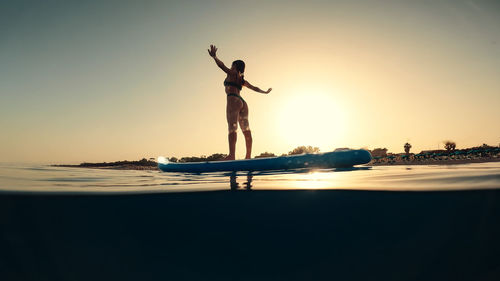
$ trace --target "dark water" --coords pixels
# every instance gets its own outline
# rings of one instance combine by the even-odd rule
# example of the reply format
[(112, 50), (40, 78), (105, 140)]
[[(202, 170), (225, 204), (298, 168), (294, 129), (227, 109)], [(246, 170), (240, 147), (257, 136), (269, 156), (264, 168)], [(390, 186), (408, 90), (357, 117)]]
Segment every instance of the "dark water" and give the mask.
[(55, 168), (36, 165), (3, 166), (0, 171), (0, 280), (500, 280), (500, 208), (499, 163), (447, 166), (377, 167), (346, 170), (297, 171), (292, 173), (214, 174), (203, 175), (165, 174), (154, 171), (123, 171)]

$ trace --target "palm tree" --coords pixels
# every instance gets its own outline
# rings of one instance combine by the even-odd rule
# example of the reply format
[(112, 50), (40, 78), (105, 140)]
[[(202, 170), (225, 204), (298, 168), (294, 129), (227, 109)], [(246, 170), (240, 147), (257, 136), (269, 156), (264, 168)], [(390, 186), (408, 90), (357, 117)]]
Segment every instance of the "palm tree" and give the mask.
[(411, 147), (412, 147), (410, 143), (409, 145), (408, 141), (406, 144), (405, 142), (404, 149), (406, 154), (408, 155), (410, 152)]

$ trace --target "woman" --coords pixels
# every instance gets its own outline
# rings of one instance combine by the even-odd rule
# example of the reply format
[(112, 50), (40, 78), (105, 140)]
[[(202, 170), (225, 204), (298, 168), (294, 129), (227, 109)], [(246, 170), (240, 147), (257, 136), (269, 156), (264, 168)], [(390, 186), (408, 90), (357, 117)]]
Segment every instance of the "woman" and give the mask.
[(273, 89), (269, 88), (266, 92), (252, 85), (247, 81), (244, 78), (245, 63), (241, 60), (237, 60), (232, 63), (231, 68), (227, 68), (216, 56), (217, 49), (214, 45), (210, 45), (210, 49), (208, 51), (209, 55), (214, 59), (216, 63), (227, 75), (226, 79), (224, 81), (225, 90), (227, 97), (226, 115), (228, 124), (228, 130), (229, 154), (224, 160), (235, 160), (235, 147), (236, 145), (238, 122), (245, 137), (246, 147), (246, 159), (251, 159), (252, 139), (251, 131), (249, 127), (248, 114), (248, 106), (244, 99), (241, 97), (240, 92), (243, 86), (263, 94), (267, 94)]

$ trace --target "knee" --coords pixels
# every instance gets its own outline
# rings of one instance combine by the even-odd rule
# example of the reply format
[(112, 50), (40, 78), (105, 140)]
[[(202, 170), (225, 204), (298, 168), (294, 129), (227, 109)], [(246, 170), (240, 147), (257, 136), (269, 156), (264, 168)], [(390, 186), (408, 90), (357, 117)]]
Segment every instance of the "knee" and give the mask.
[(242, 131), (245, 132), (250, 132), (249, 123), (247, 119), (241, 119), (239, 123)]
[(233, 133), (237, 132), (238, 125), (236, 124), (238, 123), (229, 123), (228, 126), (228, 131), (229, 133)]

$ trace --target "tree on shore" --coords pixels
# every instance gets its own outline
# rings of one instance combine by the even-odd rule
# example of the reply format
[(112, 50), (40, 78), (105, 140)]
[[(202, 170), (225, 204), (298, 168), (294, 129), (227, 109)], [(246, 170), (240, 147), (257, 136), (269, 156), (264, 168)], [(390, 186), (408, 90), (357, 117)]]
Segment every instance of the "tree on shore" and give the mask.
[(412, 147), (410, 143), (406, 142), (408, 143), (405, 143), (404, 148), (405, 153), (407, 154), (411, 153), (410, 152), (411, 147)]
[(228, 155), (220, 153), (216, 153), (209, 156), (208, 157), (203, 155), (199, 157), (194, 157), (196, 156), (190, 157), (183, 157), (177, 162), (196, 162), (215, 161), (221, 161)]
[(89, 163), (85, 162), (78, 165), (65, 165), (68, 166), (89, 167), (106, 167), (127, 166), (127, 165), (134, 166), (156, 166), (158, 162), (151, 160), (149, 160), (145, 158), (141, 158), (143, 159), (135, 161), (130, 161), (126, 160), (113, 162), (92, 163)]
[(208, 162), (209, 161), (220, 161), (224, 159), (227, 155), (228, 154), (216, 153), (211, 155), (206, 158)]
[(456, 149), (456, 143), (452, 141), (444, 141), (445, 148), (447, 151), (451, 151)]
[(386, 148), (376, 148), (371, 151), (370, 151), (373, 157), (386, 157), (387, 155), (387, 153), (388, 149)]
[(273, 153), (268, 152), (264, 152), (259, 155), (254, 157), (257, 158), (266, 158), (271, 157), (275, 157), (277, 156)]
[(293, 155), (304, 154), (309, 153), (307, 154), (317, 153), (321, 150), (317, 147), (307, 146), (299, 146), (288, 153), (288, 155)]

